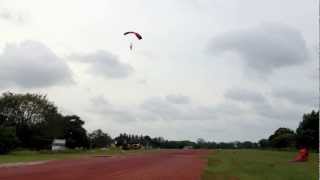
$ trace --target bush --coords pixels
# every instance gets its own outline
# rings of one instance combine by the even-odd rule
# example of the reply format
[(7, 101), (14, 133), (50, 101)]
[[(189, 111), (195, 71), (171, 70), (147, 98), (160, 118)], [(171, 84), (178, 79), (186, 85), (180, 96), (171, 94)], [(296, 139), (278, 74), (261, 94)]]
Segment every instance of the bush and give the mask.
[(15, 148), (18, 142), (16, 135), (16, 133), (15, 128), (11, 127), (0, 127), (0, 154), (5, 154), (9, 152)]

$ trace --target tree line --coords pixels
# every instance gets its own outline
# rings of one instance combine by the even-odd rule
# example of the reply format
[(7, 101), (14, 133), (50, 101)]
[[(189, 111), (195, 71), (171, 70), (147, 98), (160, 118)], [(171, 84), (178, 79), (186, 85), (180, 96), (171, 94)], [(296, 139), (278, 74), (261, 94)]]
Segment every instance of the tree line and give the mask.
[(280, 128), (273, 133), (268, 139), (263, 139), (258, 142), (252, 142), (248, 141), (240, 142), (208, 142), (200, 138), (195, 142), (187, 140), (183, 141), (178, 141), (166, 140), (162, 137), (151, 137), (147, 135), (135, 135), (123, 133), (114, 138), (99, 129), (89, 133), (83, 126), (85, 122), (78, 116), (73, 114), (69, 115), (64, 115), (59, 112), (57, 107), (54, 103), (49, 101), (45, 95), (27, 93), (25, 94), (15, 94), (7, 91), (0, 96), (0, 154), (8, 153), (10, 151), (18, 148), (35, 150), (50, 149), (54, 139), (66, 139), (66, 147), (71, 148), (86, 148), (84, 149), (107, 147), (113, 144), (124, 149), (129, 149), (129, 145), (134, 144), (138, 144), (146, 148), (182, 148), (186, 147), (201, 148), (225, 148), (229, 149), (236, 148), (276, 148), (295, 147), (300, 145), (304, 145), (316, 149), (318, 148), (319, 120), (319, 112), (314, 111), (303, 115), (303, 119), (296, 131), (291, 130), (287, 128)]
[(146, 135), (147, 136), (139, 135), (141, 136), (136, 135), (132, 135), (124, 133), (121, 134), (115, 138), (115, 142), (116, 146), (120, 146), (125, 148), (123, 149), (128, 149), (128, 145), (133, 144), (139, 144), (146, 148), (175, 148), (175, 149), (179, 148), (183, 148), (187, 146), (194, 146), (195, 144), (194, 142), (186, 140), (182, 141), (178, 141), (166, 140), (162, 137), (157, 137), (151, 138), (150, 136)]
[(312, 111), (309, 113), (304, 114), (302, 120), (296, 130), (292, 130), (288, 128), (282, 127), (279, 128), (272, 134), (267, 138), (259, 140), (258, 142), (253, 142), (247, 141), (241, 142), (237, 141), (233, 142), (223, 142), (219, 143), (213, 142), (207, 142), (202, 139), (198, 139), (197, 143), (195, 147), (200, 148), (206, 148), (213, 149), (217, 148), (226, 149), (248, 149), (253, 148), (268, 149), (272, 148), (276, 149), (285, 148), (297, 148), (306, 147), (318, 151), (319, 143), (319, 111)]
[(318, 112), (314, 111), (312, 111), (309, 113), (304, 114), (302, 120), (299, 124), (299, 125), (295, 131), (291, 129), (283, 127), (279, 128), (272, 134), (266, 139), (261, 139), (259, 142), (260, 147), (263, 148), (295, 148), (306, 147), (310, 149), (313, 149), (318, 151), (319, 145), (319, 110)]

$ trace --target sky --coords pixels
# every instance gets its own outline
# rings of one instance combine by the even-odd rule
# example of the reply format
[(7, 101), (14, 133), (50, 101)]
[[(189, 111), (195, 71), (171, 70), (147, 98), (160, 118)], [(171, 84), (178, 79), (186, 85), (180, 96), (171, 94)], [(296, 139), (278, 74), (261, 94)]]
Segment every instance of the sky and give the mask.
[[(318, 108), (319, 85), (318, 40), (318, 1), (284, 0), (229, 0), (165, 0), (161, 1), (139, 0), (54, 0), (0, 0), (0, 92), (29, 93), (45, 94), (58, 107), (60, 112), (65, 115), (77, 114), (85, 121), (85, 128), (90, 132), (96, 129), (101, 129), (114, 137), (123, 132), (163, 137), (170, 140), (195, 140), (202, 138), (208, 141), (257, 141), (263, 138), (267, 138), (279, 127), (297, 128), (304, 114)], [(132, 36), (123, 36), (125, 31), (137, 31), (144, 38), (140, 41)], [(128, 49), (131, 42), (134, 50)]]

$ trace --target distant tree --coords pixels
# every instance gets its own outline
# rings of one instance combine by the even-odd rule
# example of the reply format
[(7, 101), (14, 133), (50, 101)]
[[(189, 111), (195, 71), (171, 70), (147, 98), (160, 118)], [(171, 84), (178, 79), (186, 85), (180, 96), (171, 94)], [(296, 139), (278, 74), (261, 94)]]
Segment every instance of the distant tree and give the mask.
[(208, 147), (209, 149), (213, 149), (217, 148), (217, 143), (215, 142), (208, 142)]
[(239, 142), (238, 148), (248, 149), (255, 148), (257, 147), (256, 143), (254, 143), (249, 141), (245, 141), (240, 143)]
[(191, 141), (170, 141), (166, 140), (162, 137), (158, 137), (152, 138), (149, 136), (128, 135), (124, 133), (114, 138), (116, 145), (120, 147), (120, 146), (124, 149), (130, 149), (129, 146), (131, 143), (136, 144), (134, 143), (138, 143), (148, 148), (172, 148), (177, 149), (182, 148), (186, 146), (191, 146), (195, 147), (196, 145), (197, 144)]
[(137, 135), (134, 136), (134, 141), (132, 142), (137, 143), (141, 143), (139, 140), (139, 136)]
[(261, 139), (258, 143), (261, 149), (262, 148), (266, 148), (270, 147), (270, 143), (269, 140), (265, 139)]
[(161, 143), (159, 147), (162, 148), (178, 149), (179, 149), (183, 148), (187, 146), (191, 146), (193, 147), (197, 144), (195, 143), (190, 141), (184, 140), (186, 141), (173, 141), (163, 140), (165, 141), (161, 141)]
[(142, 145), (148, 148), (150, 148), (151, 144), (151, 137), (149, 136), (143, 136)]
[(207, 142), (202, 138), (198, 138), (197, 140), (197, 144), (205, 144)]
[(151, 145), (154, 147), (161, 148), (164, 144), (166, 142), (164, 138), (162, 137), (154, 137), (156, 138), (152, 138), (151, 141)]
[(309, 148), (318, 149), (319, 145), (319, 110), (318, 112), (312, 111), (311, 113), (305, 114), (303, 115), (303, 119), (300, 123), (299, 126), (296, 131), (297, 137), (297, 144), (300, 145), (308, 146)]
[(64, 116), (63, 119), (65, 124), (64, 127), (64, 137), (66, 140), (66, 146), (69, 148), (78, 148), (76, 147), (88, 148), (89, 146), (89, 140), (87, 136), (86, 131), (83, 127), (84, 123), (85, 122), (81, 120), (79, 116), (73, 115), (71, 116)]
[(121, 147), (119, 146), (124, 146), (128, 144), (128, 139), (129, 139), (127, 135), (128, 134), (123, 133), (125, 134), (121, 134), (114, 139), (115, 141), (116, 146)]
[(217, 148), (226, 149), (234, 149), (235, 147), (234, 148), (234, 143), (221, 142), (217, 144)]
[(208, 145), (206, 141), (202, 138), (198, 138), (196, 143), (195, 146), (196, 149), (203, 148), (208, 148)]
[(110, 145), (112, 142), (112, 138), (106, 133), (104, 133), (101, 129), (97, 129), (99, 130), (96, 130), (89, 134), (90, 143), (90, 147), (95, 148), (99, 148), (106, 147), (110, 146)]
[(280, 148), (291, 147), (295, 146), (295, 135), (294, 131), (291, 130), (287, 128), (278, 128), (274, 133), (274, 134), (269, 137), (269, 142), (270, 142), (272, 147), (276, 148)]

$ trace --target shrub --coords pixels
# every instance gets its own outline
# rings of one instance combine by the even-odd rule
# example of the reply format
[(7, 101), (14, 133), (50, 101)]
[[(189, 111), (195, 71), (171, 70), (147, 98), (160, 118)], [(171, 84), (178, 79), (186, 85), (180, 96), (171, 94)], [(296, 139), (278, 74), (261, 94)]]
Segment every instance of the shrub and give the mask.
[(9, 152), (15, 148), (18, 142), (16, 135), (16, 133), (15, 128), (11, 127), (0, 127), (0, 154), (5, 154)]

